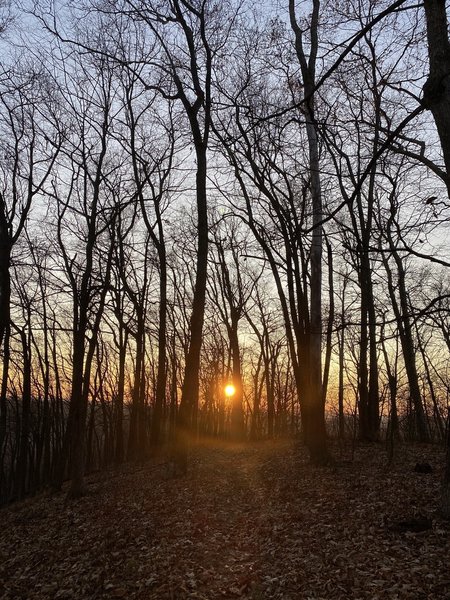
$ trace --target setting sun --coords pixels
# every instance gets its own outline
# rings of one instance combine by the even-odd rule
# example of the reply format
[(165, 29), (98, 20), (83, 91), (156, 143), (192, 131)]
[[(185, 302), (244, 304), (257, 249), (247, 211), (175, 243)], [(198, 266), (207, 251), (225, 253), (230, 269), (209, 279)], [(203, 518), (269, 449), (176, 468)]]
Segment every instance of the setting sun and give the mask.
[(235, 394), (236, 390), (235, 386), (231, 384), (227, 384), (224, 389), (225, 393), (226, 396), (229, 397), (233, 396)]

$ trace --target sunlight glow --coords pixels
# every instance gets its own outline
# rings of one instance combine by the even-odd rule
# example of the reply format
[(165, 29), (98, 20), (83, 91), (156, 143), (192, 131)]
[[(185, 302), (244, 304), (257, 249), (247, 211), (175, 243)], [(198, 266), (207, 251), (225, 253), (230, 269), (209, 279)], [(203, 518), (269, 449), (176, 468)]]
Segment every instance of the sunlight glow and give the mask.
[(225, 393), (226, 396), (229, 397), (233, 396), (235, 394), (236, 390), (235, 386), (231, 384), (227, 384), (224, 389)]

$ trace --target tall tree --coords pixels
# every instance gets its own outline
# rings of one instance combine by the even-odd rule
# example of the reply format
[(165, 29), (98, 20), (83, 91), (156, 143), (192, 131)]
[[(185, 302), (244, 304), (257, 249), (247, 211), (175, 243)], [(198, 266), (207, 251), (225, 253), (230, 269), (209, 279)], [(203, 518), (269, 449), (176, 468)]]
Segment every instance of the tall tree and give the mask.
[(66, 81), (77, 88), (77, 94), (73, 89), (68, 90), (68, 109), (76, 126), (76, 133), (64, 150), (66, 162), (61, 165), (61, 170), (68, 178), (64, 185), (53, 184), (53, 190), (47, 192), (58, 202), (57, 229), (58, 243), (72, 297), (72, 367), (70, 400), (64, 444), (57, 476), (56, 485), (61, 486), (67, 462), (71, 481), (69, 495), (75, 497), (84, 493), (84, 479), (86, 444), (85, 430), (91, 380), (91, 370), (110, 277), (114, 235), (104, 234), (115, 229), (111, 225), (115, 217), (117, 196), (114, 192), (115, 180), (106, 180), (106, 171), (114, 171), (114, 160), (109, 152), (113, 97), (113, 70), (106, 59), (101, 58), (91, 61), (80, 61), (73, 65), (74, 70), (67, 76)]
[(49, 179), (56, 159), (60, 151), (64, 133), (64, 121), (61, 117), (58, 102), (60, 97), (42, 72), (28, 72), (19, 67), (17, 73), (5, 72), (0, 80), (0, 129), (1, 133), (0, 150), (2, 154), (1, 168), (2, 180), (0, 186), (0, 348), (2, 352), (2, 367), (0, 393), (0, 452), (2, 452), (6, 433), (8, 380), (10, 363), (11, 314), (11, 269), (14, 258), (14, 249), (24, 230), (35, 198), (42, 194)]
[(242, 371), (242, 360), (239, 337), (239, 325), (246, 308), (247, 303), (257, 283), (258, 277), (255, 272), (249, 277), (245, 277), (241, 263), (243, 257), (246, 253), (246, 239), (239, 239), (239, 220), (230, 218), (220, 219), (213, 226), (213, 247), (215, 255), (212, 259), (214, 266), (214, 283), (218, 288), (212, 296), (220, 316), (226, 328), (229, 340), (232, 360), (232, 380), (235, 390), (231, 398), (232, 405), (231, 416), (231, 434), (234, 439), (243, 440), (245, 436), (244, 405), (243, 407), (244, 393)]
[[(151, 31), (158, 47), (160, 59), (151, 61), (157, 72), (157, 79), (149, 85), (165, 97), (181, 103), (189, 128), (190, 137), (193, 143), (196, 166), (195, 171), (195, 197), (197, 212), (197, 243), (196, 272), (190, 322), (189, 348), (186, 358), (181, 398), (177, 419), (177, 432), (173, 452), (175, 471), (182, 473), (186, 471), (189, 438), (193, 431), (193, 423), (198, 404), (200, 358), (205, 306), (208, 252), (207, 151), (211, 125), (211, 88), (213, 61), (218, 49), (224, 45), (228, 32), (229, 24), (224, 17), (227, 7), (220, 7), (210, 0), (192, 3), (185, 0), (172, 0), (163, 5), (156, 2), (149, 2), (144, 5), (129, 0), (125, 2), (128, 15), (143, 21)], [(210, 43), (214, 39), (214, 48)]]
[[(169, 72), (176, 98), (181, 102), (188, 120), (195, 152), (196, 164), (195, 183), (197, 215), (197, 243), (196, 274), (190, 322), (190, 332), (189, 347), (186, 359), (181, 399), (177, 419), (177, 428), (173, 456), (175, 470), (181, 474), (186, 472), (189, 439), (193, 432), (193, 418), (198, 404), (200, 357), (204, 316), (207, 275), (208, 244), (207, 175), (207, 152), (211, 120), (211, 85), (213, 53), (208, 40), (208, 12), (212, 7), (209, 2), (203, 2), (197, 7), (184, 0), (172, 0), (167, 7), (167, 12), (161, 12), (152, 7), (151, 12), (144, 12), (144, 18), (154, 32), (164, 52), (165, 60), (162, 69)], [(187, 58), (187, 64), (179, 63), (178, 53), (175, 49), (180, 33), (183, 40), (184, 51)], [(169, 26), (176, 29), (167, 35), (161, 27), (157, 28), (157, 17), (167, 30)]]
[(158, 362), (150, 441), (153, 451), (159, 446), (166, 391), (167, 372), (167, 313), (168, 293), (167, 250), (164, 215), (169, 205), (171, 182), (173, 177), (175, 148), (177, 135), (175, 131), (172, 102), (163, 101), (155, 108), (157, 98), (151, 97), (143, 106), (138, 101), (142, 93), (142, 86), (136, 74), (125, 69), (124, 76), (127, 80), (125, 84), (124, 97), (128, 127), (124, 142), (129, 148), (136, 194), (147, 231), (158, 256), (159, 287), (158, 330), (157, 336)]
[(429, 64), (429, 75), (423, 89), (423, 106), (432, 112), (436, 125), (441, 144), (447, 175), (447, 187), (450, 195), (450, 75), (450, 44), (448, 30), (448, 20), (445, 0), (424, 0), (427, 29)]
[(319, 44), (320, 0), (313, 0), (311, 16), (308, 29), (309, 37), (309, 56), (305, 46), (305, 31), (299, 26), (295, 0), (289, 0), (289, 11), (290, 23), (295, 36), (295, 50), (300, 65), (305, 103), (305, 123), (309, 153), (309, 164), (310, 190), (312, 205), (312, 236), (310, 254), (310, 327), (305, 354), (308, 364), (308, 372), (302, 408), (302, 415), (305, 440), (314, 461), (327, 462), (326, 435), (324, 405), (322, 398), (322, 288), (323, 204), (321, 184), (321, 168), (319, 152), (319, 134), (317, 128), (316, 105), (317, 101), (316, 90), (316, 73)]

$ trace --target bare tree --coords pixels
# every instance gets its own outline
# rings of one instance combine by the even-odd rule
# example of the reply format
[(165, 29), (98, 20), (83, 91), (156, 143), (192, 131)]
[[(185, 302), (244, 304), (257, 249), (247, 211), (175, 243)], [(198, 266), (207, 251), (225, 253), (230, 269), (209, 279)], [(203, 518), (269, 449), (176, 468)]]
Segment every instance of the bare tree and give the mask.
[(320, 0), (313, 0), (311, 18), (307, 29), (309, 36), (309, 56), (305, 47), (305, 31), (299, 26), (295, 0), (289, 0), (289, 11), (290, 23), (295, 36), (295, 49), (300, 66), (305, 100), (305, 123), (309, 152), (309, 171), (312, 208), (312, 234), (310, 256), (310, 326), (309, 347), (305, 350), (308, 354), (309, 375), (304, 395), (302, 412), (305, 440), (314, 460), (318, 462), (326, 462), (328, 459), (326, 447), (326, 435), (324, 413), (324, 404), (322, 399), (322, 275), (323, 215), (321, 181), (321, 169), (319, 153), (319, 135), (316, 122), (316, 73), (319, 44)]
[(3, 352), (0, 397), (0, 452), (3, 447), (6, 431), (8, 381), (10, 360), (11, 314), (11, 269), (14, 259), (14, 249), (23, 232), (35, 198), (42, 193), (49, 178), (62, 144), (64, 120), (60, 119), (57, 93), (52, 97), (54, 91), (42, 72), (34, 72), (28, 73), (20, 72), (14, 74), (10, 72), (1, 81), (0, 105), (1, 153), (4, 158), (1, 163), (2, 181), (0, 188), (0, 347)]
[(424, 6), (427, 26), (429, 65), (429, 75), (423, 89), (423, 97), (422, 102), (423, 106), (432, 112), (440, 139), (447, 175), (447, 186), (450, 195), (450, 184), (449, 179), (450, 167), (450, 46), (448, 31), (448, 21), (445, 0), (424, 0)]
[(142, 86), (134, 73), (125, 70), (124, 75), (127, 79), (124, 92), (124, 99), (128, 125), (123, 142), (128, 149), (132, 164), (134, 184), (136, 188), (136, 194), (147, 231), (158, 257), (159, 285), (158, 329), (157, 336), (158, 361), (150, 441), (153, 450), (157, 449), (160, 441), (163, 408), (165, 400), (167, 375), (166, 371), (167, 355), (167, 313), (168, 291), (167, 254), (165, 228), (165, 213), (169, 207), (171, 183), (173, 177), (176, 137), (172, 102), (160, 101), (161, 106), (155, 108), (151, 106), (156, 103), (156, 98), (152, 97), (142, 107), (137, 102), (142, 94)]
[(246, 252), (246, 240), (239, 235), (239, 220), (230, 218), (217, 220), (213, 227), (213, 238), (212, 243), (215, 256), (211, 259), (215, 267), (213, 285), (217, 287), (212, 297), (214, 303), (226, 328), (229, 340), (232, 359), (232, 381), (235, 391), (231, 399), (232, 403), (231, 420), (231, 434), (233, 438), (240, 440), (245, 438), (245, 428), (243, 398), (242, 360), (239, 337), (239, 324), (246, 310), (248, 301), (252, 294), (259, 278), (256, 273), (251, 273), (249, 277), (244, 274), (244, 263)]
[[(62, 186), (53, 185), (53, 190), (48, 192), (58, 203), (57, 226), (57, 238), (73, 303), (72, 326), (72, 368), (70, 402), (64, 445), (62, 450), (56, 485), (61, 485), (66, 464), (69, 460), (69, 472), (72, 482), (69, 494), (74, 497), (84, 493), (85, 452), (86, 448), (85, 428), (91, 379), (91, 370), (110, 277), (114, 235), (109, 234), (115, 230), (111, 226), (116, 214), (115, 178), (105, 179), (105, 172), (113, 173), (116, 167), (113, 156), (109, 151), (113, 96), (111, 65), (103, 58), (96, 62), (71, 65), (74, 69), (66, 79), (80, 90), (76, 93), (69, 89), (69, 108), (76, 130), (64, 150), (65, 160), (60, 166), (61, 172), (67, 179)], [(80, 80), (91, 82), (91, 86), (84, 85), (79, 87)]]

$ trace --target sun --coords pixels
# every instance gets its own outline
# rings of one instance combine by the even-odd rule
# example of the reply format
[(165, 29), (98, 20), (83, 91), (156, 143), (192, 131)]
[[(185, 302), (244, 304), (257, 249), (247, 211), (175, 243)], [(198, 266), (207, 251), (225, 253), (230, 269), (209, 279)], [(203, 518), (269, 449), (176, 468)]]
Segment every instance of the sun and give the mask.
[(236, 390), (235, 386), (231, 384), (227, 384), (224, 389), (225, 393), (226, 396), (229, 397), (233, 396), (235, 394)]

